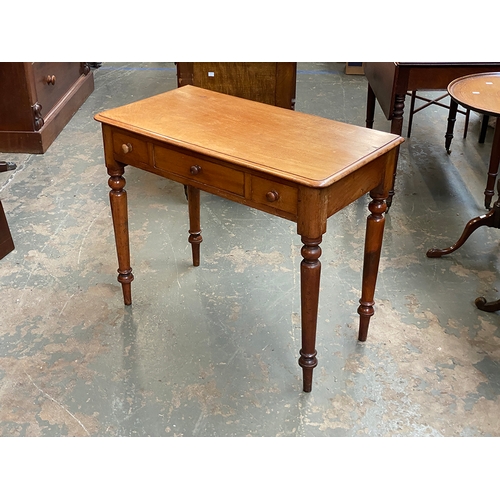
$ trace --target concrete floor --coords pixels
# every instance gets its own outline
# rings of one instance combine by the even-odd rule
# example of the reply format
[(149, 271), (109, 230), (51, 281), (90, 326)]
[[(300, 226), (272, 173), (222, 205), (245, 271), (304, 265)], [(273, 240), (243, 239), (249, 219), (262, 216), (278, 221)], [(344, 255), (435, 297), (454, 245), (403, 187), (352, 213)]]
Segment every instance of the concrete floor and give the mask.
[[(396, 193), (387, 221), (374, 315), (366, 344), (356, 341), (367, 198), (361, 199), (331, 218), (323, 241), (322, 274), (317, 346), (319, 361), (311, 394), (301, 392), (299, 271), (301, 244), (293, 223), (202, 193), (202, 263), (193, 269), (187, 239), (187, 206), (182, 186), (131, 167), (125, 169), (129, 198), (134, 304), (125, 308), (119, 286), (100, 129), (93, 114), (177, 87), (174, 63), (105, 63), (95, 73), (95, 90), (44, 155), (0, 154), (1, 159), (17, 162), (17, 170), (0, 174), (0, 195), (17, 249), (0, 261), (1, 312), (0, 333), (0, 436), (500, 436), (500, 314), (478, 311), (472, 301), (481, 294), (492, 300), (500, 295), (499, 232), (482, 227), (458, 252), (441, 259), (426, 259), (425, 250), (454, 243), (468, 220), (484, 212), (483, 195), (492, 136), (490, 128), (485, 145), (478, 144), (479, 116), (472, 115), (467, 140), (462, 140), (463, 117), (459, 115), (451, 156), (443, 150), (447, 111), (434, 106), (415, 115), (412, 137), (401, 146)], [(362, 76), (346, 76), (340, 63), (299, 63), (296, 110), (364, 126), (367, 80)], [(377, 105), (375, 128), (388, 131), (390, 127)]]

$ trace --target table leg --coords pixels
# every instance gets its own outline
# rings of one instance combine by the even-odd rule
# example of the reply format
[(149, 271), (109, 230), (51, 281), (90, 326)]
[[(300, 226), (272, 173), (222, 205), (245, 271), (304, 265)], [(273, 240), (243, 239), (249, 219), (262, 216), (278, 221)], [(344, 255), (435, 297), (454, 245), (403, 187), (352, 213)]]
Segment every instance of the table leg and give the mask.
[(481, 125), (480, 133), (478, 141), (480, 144), (484, 144), (486, 136), (489, 120), (489, 115), (483, 115)]
[(191, 186), (187, 186), (187, 193), (189, 212), (189, 219), (190, 223), (189, 236), (188, 240), (192, 247), (192, 252), (193, 266), (199, 266), (200, 260), (200, 245), (203, 240), (201, 235), (200, 218), (200, 190)]
[(500, 160), (500, 117), (496, 119), (495, 130), (492, 144), (492, 148), (490, 158), (488, 176), (486, 188), (484, 192), (485, 196), (485, 205), (486, 209), (489, 209), (491, 205), (491, 201), (494, 194), (494, 186), (498, 171)]
[(410, 138), (411, 134), (412, 124), (413, 120), (415, 103), (416, 97), (416, 90), (413, 90), (411, 93), (410, 109), (408, 122), (407, 137), (408, 138)]
[(111, 189), (109, 194), (111, 209), (119, 267), (118, 272), (118, 280), (122, 285), (122, 289), (125, 305), (129, 305), (132, 303), (131, 294), (131, 283), (134, 278), (130, 264), (129, 234), (128, 227), (127, 193), (124, 189), (126, 182), (123, 177), (124, 167), (119, 168), (108, 169), (109, 177), (108, 184)]
[(380, 259), (385, 221), (384, 213), (387, 209), (385, 199), (380, 194), (373, 191), (370, 193), (372, 200), (369, 205), (370, 214), (367, 219), (364, 253), (364, 258), (362, 284), (362, 294), (358, 311), (360, 318), (358, 341), (366, 341), (368, 332), (369, 322), (374, 313), (374, 295)]
[(373, 129), (374, 117), (375, 111), (376, 97), (369, 83), (368, 85), (367, 99), (366, 118), (366, 128)]
[[(402, 135), (403, 121), (405, 94), (395, 94), (395, 102), (393, 112), (393, 117), (391, 123), (391, 133), (401, 136)], [(392, 204), (392, 200), (395, 193), (395, 186), (397, 167), (394, 171), (392, 184), (386, 201), (387, 209), (388, 210)], [(399, 145), (397, 148), (397, 157), (399, 157)], [(396, 164), (397, 166), (397, 159)]]
[(301, 263), (301, 309), (302, 331), (302, 347), (300, 351), (299, 365), (303, 368), (303, 392), (311, 392), (312, 388), (313, 369), (317, 366), (316, 350), (315, 349), (319, 295), (320, 284), (321, 264), (319, 260), (321, 253), (320, 245), (322, 238), (321, 236), (317, 238), (310, 238), (302, 237), (303, 246), (301, 252), (303, 259)]
[(450, 98), (450, 104), (448, 117), (448, 121), (447, 130), (445, 136), (445, 148), (448, 154), (452, 153), (451, 152), (450, 148), (453, 137), (453, 133), (456, 120), (456, 117), (458, 109), (458, 104), (455, 100)]
[(437, 249), (433, 248), (428, 250), (426, 254), (428, 258), (438, 258), (444, 255), (447, 255), (459, 249), (477, 229), (484, 226), (494, 228), (500, 228), (500, 182), (498, 188), (499, 194), (499, 199), (494, 204), (493, 208), (486, 214), (471, 219), (466, 225), (461, 236), (456, 243), (445, 249)]

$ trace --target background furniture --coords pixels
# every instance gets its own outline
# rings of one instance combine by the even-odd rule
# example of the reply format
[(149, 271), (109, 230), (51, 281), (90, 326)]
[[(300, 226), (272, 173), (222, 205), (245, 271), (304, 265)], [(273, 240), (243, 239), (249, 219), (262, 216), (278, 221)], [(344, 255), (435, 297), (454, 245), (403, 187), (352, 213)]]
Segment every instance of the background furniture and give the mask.
[(71, 118), (94, 89), (93, 73), (87, 63), (59, 62), (5, 62), (0, 64), (0, 151), (18, 153), (44, 153)]
[(178, 86), (191, 85), (223, 93), (285, 108), (294, 109), (296, 93), (296, 62), (267, 62), (263, 63), (255, 62), (232, 62), (228, 63), (220, 62), (176, 62)]
[[(407, 137), (410, 139), (414, 113), (415, 114), (431, 105), (436, 105), (450, 110), (450, 106), (441, 102), (441, 101), (449, 96), (448, 92), (433, 99), (428, 98), (418, 94), (416, 90), (411, 91), (406, 94), (411, 97), (408, 123), (407, 130)], [(456, 114), (457, 112), (465, 115), (464, 136), (463, 134), (464, 140), (467, 136), (468, 126), (470, 115), (470, 110), (459, 110), (458, 107), (454, 117), (456, 120)], [(414, 107), (417, 99), (424, 101), (426, 103), (416, 108)], [(450, 153), (449, 148), (447, 148), (447, 152)]]
[(9, 253), (14, 249), (14, 244), (5, 214), (2, 204), (0, 199), (0, 259), (2, 259)]
[(124, 106), (99, 113), (94, 119), (102, 123), (106, 166), (109, 176), (110, 198), (119, 266), (118, 272), (125, 304), (132, 304), (131, 283), (134, 278), (130, 261), (126, 184), (123, 174), (127, 164), (189, 186), (189, 241), (192, 246), (193, 266), (199, 265), (199, 248), (202, 241), (200, 223), (200, 190), (205, 191), (270, 214), (295, 222), (302, 242), (301, 295), (302, 345), (299, 362), (303, 370), (303, 390), (308, 393), (312, 388), (312, 373), (317, 364), (315, 348), (321, 267), (320, 261), (322, 236), (327, 231), (327, 219), (368, 192), (371, 197), (366, 233), (361, 297), (358, 312), (360, 316), (359, 340), (366, 341), (370, 319), (374, 312), (374, 294), (383, 236), (385, 201), (395, 168), (396, 149), (403, 139), (394, 135), (372, 131), (356, 126), (258, 103), (191, 86), (187, 86)]
[[(373, 128), (375, 105), (377, 100), (387, 119), (391, 121), (391, 132), (398, 135), (402, 134), (405, 97), (408, 91), (419, 90), (446, 90), (449, 83), (457, 78), (468, 75), (493, 71), (500, 71), (500, 63), (473, 63), (469, 62), (445, 63), (386, 62), (385, 62), (366, 62), (364, 69), (368, 83), (366, 121), (366, 128)], [(391, 205), (394, 192), (394, 181), (388, 201), (388, 206)]]
[[(4, 257), (14, 249), (14, 245), (8, 224), (3, 207), (0, 199), (0, 259), (4, 258)], [(17, 167), (13, 162), (0, 161), (0, 172), (5, 172), (9, 170), (13, 170)]]
[[(448, 90), (454, 102), (472, 110), (496, 117), (496, 123), (490, 160), (489, 182), (494, 182), (500, 161), (500, 73), (487, 73), (459, 78), (450, 83)], [(459, 240), (453, 245), (443, 250), (435, 249), (428, 250), (427, 257), (434, 258), (449, 254), (460, 248), (475, 230), (482, 226), (500, 228), (500, 185), (498, 186), (499, 198), (495, 203), (493, 208), (488, 214), (477, 217), (468, 222)], [(488, 303), (484, 297), (478, 297), (475, 302), (478, 308), (489, 312), (500, 310), (500, 300)]]

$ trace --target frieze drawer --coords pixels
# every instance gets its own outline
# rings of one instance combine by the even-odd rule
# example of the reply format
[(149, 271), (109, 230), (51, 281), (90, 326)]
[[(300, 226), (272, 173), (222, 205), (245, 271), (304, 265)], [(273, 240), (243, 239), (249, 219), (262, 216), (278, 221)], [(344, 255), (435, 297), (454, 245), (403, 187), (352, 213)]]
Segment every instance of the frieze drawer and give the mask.
[(113, 132), (113, 151), (116, 158), (128, 164), (133, 164), (139, 162), (152, 166), (152, 160), (149, 155), (148, 143), (143, 140), (132, 135), (118, 132)]
[(291, 186), (255, 176), (253, 176), (251, 182), (251, 201), (264, 205), (292, 214), (297, 214), (297, 210), (298, 192), (297, 188)]
[(155, 147), (155, 167), (164, 171), (169, 172), (203, 185), (203, 184), (236, 194), (240, 196), (244, 196), (244, 187), (245, 177), (243, 172), (214, 163), (189, 156), (179, 152), (160, 147)]

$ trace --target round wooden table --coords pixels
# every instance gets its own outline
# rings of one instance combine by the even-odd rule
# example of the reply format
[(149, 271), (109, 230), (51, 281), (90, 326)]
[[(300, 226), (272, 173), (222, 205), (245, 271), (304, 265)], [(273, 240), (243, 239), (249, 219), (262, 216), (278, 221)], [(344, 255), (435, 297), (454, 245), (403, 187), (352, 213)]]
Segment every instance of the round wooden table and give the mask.
[[(448, 87), (448, 91), (452, 99), (465, 108), (484, 114), (496, 117), (496, 122), (488, 173), (488, 180), (485, 195), (493, 197), (494, 187), (500, 161), (500, 73), (496, 73), (483, 73), (459, 78), (451, 82)], [(435, 249), (428, 250), (427, 257), (434, 258), (449, 254), (460, 248), (475, 230), (483, 226), (500, 228), (500, 181), (497, 188), (499, 196), (493, 207), (487, 214), (474, 218), (468, 222), (461, 236), (455, 244), (443, 250)], [(500, 310), (500, 300), (489, 302), (482, 296), (474, 300), (477, 307), (482, 310), (491, 312)]]

